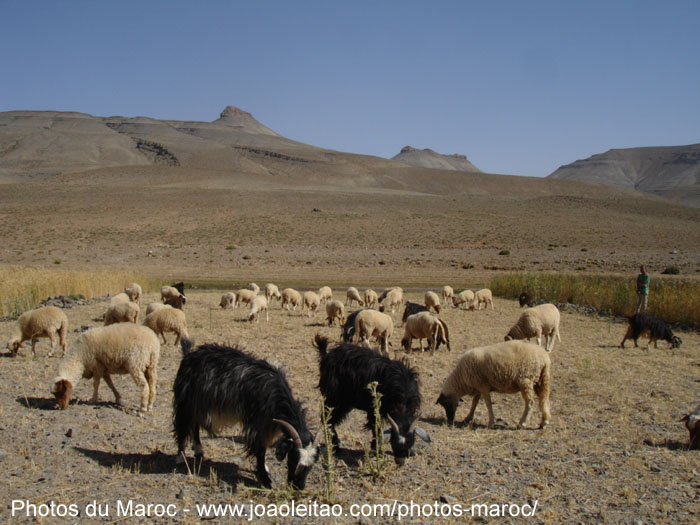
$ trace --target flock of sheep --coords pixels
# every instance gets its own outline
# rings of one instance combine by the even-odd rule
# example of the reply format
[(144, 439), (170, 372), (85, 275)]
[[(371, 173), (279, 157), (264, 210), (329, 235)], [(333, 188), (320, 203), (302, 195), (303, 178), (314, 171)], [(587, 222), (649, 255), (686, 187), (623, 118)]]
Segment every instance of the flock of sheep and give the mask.
[[(62, 410), (68, 406), (75, 385), (82, 378), (93, 378), (93, 403), (97, 401), (99, 385), (102, 377), (114, 394), (117, 404), (123, 404), (109, 374), (129, 374), (141, 390), (140, 410), (145, 412), (152, 408), (156, 394), (156, 383), (161, 341), (167, 345), (165, 333), (176, 333), (175, 344), (182, 343), (185, 355), (176, 382), (194, 391), (182, 399), (197, 399), (199, 404), (180, 415), (183, 435), (178, 438), (180, 454), (188, 438), (195, 442), (195, 452), (201, 455), (198, 425), (186, 421), (202, 420), (211, 426), (213, 405), (224, 403), (217, 417), (244, 424), (246, 434), (254, 427), (236, 399), (250, 399), (251, 391), (238, 391), (238, 397), (229, 399), (212, 387), (214, 393), (191, 378), (213, 364), (187, 356), (190, 346), (184, 307), (186, 300), (183, 283), (161, 287), (161, 302), (148, 304), (142, 324), (137, 324), (143, 290), (136, 282), (112, 298), (104, 314), (104, 326), (83, 332), (67, 350), (67, 318), (59, 308), (49, 306), (26, 312), (20, 316), (7, 345), (13, 355), (30, 339), (34, 355), (38, 337), (48, 337), (51, 341), (50, 357), (58, 341), (64, 352), (51, 390)], [(404, 305), (402, 347), (405, 352), (411, 352), (414, 338), (418, 340), (422, 352), (424, 338), (433, 354), (442, 343), (450, 351), (449, 329), (439, 315), (445, 305), (476, 310), (494, 308), (492, 293), (487, 289), (456, 293), (446, 285), (440, 295), (431, 291), (425, 293), (423, 305), (404, 301), (403, 290), (398, 287), (387, 288), (379, 294), (368, 288), (362, 295), (354, 286), (347, 289), (345, 302), (334, 300), (332, 290), (326, 285), (317, 291), (300, 292), (289, 287), (282, 290), (270, 282), (262, 291), (254, 282), (246, 288), (223, 294), (219, 306), (224, 309), (248, 305), (248, 320), (258, 322), (263, 312), (269, 322), (269, 309), (275, 301), (290, 313), (299, 307), (302, 315), (315, 316), (324, 303), (328, 325), (339, 324), (343, 343), (328, 351), (328, 340), (316, 338), (322, 356), (356, 353), (358, 357), (352, 368), (376, 368), (381, 389), (390, 387), (381, 384), (383, 370), (409, 365), (403, 359), (389, 356), (394, 325), (392, 314)], [(525, 406), (517, 427), (523, 428), (536, 398), (541, 416), (539, 427), (543, 428), (550, 421), (551, 353), (555, 339), (559, 340), (560, 313), (554, 304), (540, 304), (526, 309), (500, 342), (466, 351), (445, 380), (437, 400), (443, 407), (449, 424), (453, 424), (457, 406), (465, 394), (472, 397), (471, 408), (464, 422), (470, 422), (480, 399), (484, 399), (488, 412), (488, 427), (495, 425), (490, 393), (521, 393)], [(301, 464), (310, 468), (310, 444), (298, 436), (308, 431), (304, 425), (270, 415), (263, 441), (252, 447), (260, 459), (258, 475), (263, 485), (270, 486), (264, 463), (264, 451), (280, 433), (287, 436), (293, 454), (302, 454)], [(420, 411), (420, 401), (412, 414), (392, 414), (390, 404), (382, 415), (398, 433), (394, 454), (403, 457), (406, 442), (413, 443)], [(346, 413), (353, 408), (367, 410), (369, 424), (372, 417), (366, 406), (364, 385), (346, 386), (338, 403), (345, 403)], [(700, 446), (700, 405), (683, 419), (690, 433), (692, 447)], [(417, 390), (408, 378), (394, 383), (384, 395), (388, 398), (405, 388)], [(220, 359), (220, 369), (235, 370), (234, 353), (228, 347)], [(269, 366), (240, 353), (239, 360), (249, 367)], [(346, 316), (346, 308), (356, 304), (361, 308)], [(364, 391), (354, 397), (346, 391), (353, 388)], [(377, 350), (358, 350), (371, 347), (372, 337), (378, 346)], [(645, 330), (643, 326), (633, 333), (635, 340)], [(260, 385), (244, 385), (237, 388), (259, 389)], [(290, 406), (300, 406), (288, 393)], [(418, 429), (421, 439), (429, 439), (425, 431)], [(193, 368), (191, 372), (183, 372), (184, 363)], [(220, 350), (210, 348), (206, 351), (216, 355)], [(341, 376), (357, 374), (346, 369)], [(175, 416), (181, 410), (176, 399)], [(360, 382), (373, 379), (362, 375)], [(526, 342), (534, 337), (538, 344)], [(529, 303), (521, 298), (521, 307)], [(279, 382), (287, 384), (283, 374)]]

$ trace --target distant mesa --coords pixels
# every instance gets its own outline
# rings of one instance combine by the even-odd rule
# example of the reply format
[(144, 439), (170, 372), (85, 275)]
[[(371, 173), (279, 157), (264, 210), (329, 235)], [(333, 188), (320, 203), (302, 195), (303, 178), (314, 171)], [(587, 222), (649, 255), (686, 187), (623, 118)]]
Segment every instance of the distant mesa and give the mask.
[(466, 155), (460, 154), (454, 154), (448, 155), (438, 153), (431, 149), (418, 149), (411, 146), (406, 146), (401, 149), (400, 153), (393, 157), (392, 160), (411, 166), (435, 169), (440, 169), (471, 172), (482, 172), (468, 160)]
[(252, 114), (234, 106), (228, 106), (220, 113), (220, 118), (215, 121), (215, 123), (222, 124), (227, 126), (239, 128), (240, 130), (248, 133), (270, 135), (279, 137), (280, 135), (262, 124), (255, 119)]

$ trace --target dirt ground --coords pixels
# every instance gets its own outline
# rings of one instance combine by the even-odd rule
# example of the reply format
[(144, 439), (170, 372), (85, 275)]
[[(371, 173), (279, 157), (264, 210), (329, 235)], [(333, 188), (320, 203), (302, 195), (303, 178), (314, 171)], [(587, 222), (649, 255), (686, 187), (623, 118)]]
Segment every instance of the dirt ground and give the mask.
[[(174, 467), (176, 448), (171, 432), (172, 383), (181, 357), (170, 333), (161, 354), (155, 409), (141, 418), (137, 413), (138, 393), (129, 376), (115, 376), (115, 383), (127, 402), (124, 410), (116, 406), (107, 385), (101, 384), (99, 405), (89, 405), (92, 383), (85, 379), (75, 388), (73, 404), (59, 412), (49, 390), (59, 359), (47, 356), (49, 340), (40, 340), (36, 359), (25, 348), (14, 360), (6, 352), (0, 355), (0, 448), (7, 453), (0, 458), (3, 474), (0, 480), (0, 521), (4, 523), (141, 522), (145, 518), (117, 515), (118, 503), (175, 505), (176, 518), (153, 518), (151, 522), (236, 522), (195, 514), (196, 504), (218, 503), (265, 504), (294, 500), (338, 503), (347, 512), (352, 504), (434, 503), (443, 495), (450, 504), (537, 504), (534, 522), (617, 523), (695, 522), (700, 514), (700, 454), (687, 449), (688, 434), (679, 419), (699, 402), (700, 338), (697, 333), (679, 333), (684, 342), (679, 350), (670, 350), (664, 341), (657, 349), (617, 348), (626, 327), (621, 321), (562, 312), (561, 341), (553, 349), (552, 423), (543, 430), (535, 429), (540, 416), (535, 406), (525, 430), (514, 430), (523, 406), (520, 395), (493, 394), (497, 427), (486, 429), (486, 407), (480, 403), (473, 426), (446, 426), (444, 410), (435, 403), (443, 381), (465, 349), (500, 341), (519, 315), (518, 303), (495, 298), (495, 309), (477, 312), (448, 308), (441, 314), (451, 331), (452, 353), (441, 350), (434, 356), (414, 350), (410, 357), (420, 375), (423, 402), (421, 424), (433, 439), (431, 445), (417, 440), (415, 456), (398, 468), (391, 459), (379, 480), (369, 477), (363, 451), (371, 439), (357, 410), (338, 430), (344, 446), (337, 463), (331, 500), (323, 498), (324, 474), (319, 462), (312, 471), (303, 494), (284, 489), (286, 466), (267, 453), (274, 490), (261, 490), (255, 479), (253, 462), (244, 455), (238, 428), (229, 429), (220, 437), (203, 439), (207, 460), (196, 473)], [(314, 433), (319, 427), (318, 361), (311, 341), (316, 332), (338, 338), (338, 327), (328, 328), (321, 313), (311, 318), (273, 306), (269, 322), (246, 323), (244, 309), (222, 311), (217, 307), (222, 292), (189, 291), (186, 312), (191, 337), (198, 343), (223, 342), (242, 346), (255, 355), (283, 365), (295, 396), (305, 402), (308, 423)], [(12, 500), (24, 500), (34, 504), (76, 505), (82, 516), (64, 519), (27, 517), (25, 509), (12, 516)], [(69, 344), (77, 338), (76, 327), (97, 324), (106, 302), (66, 310), (70, 325)], [(317, 518), (316, 523), (394, 523), (397, 517), (349, 517)], [(109, 508), (109, 517), (88, 518), (86, 506), (93, 501)], [(416, 517), (414, 523), (470, 522), (471, 518)], [(400, 313), (395, 313), (392, 348), (400, 349)], [(0, 322), (0, 341), (8, 339), (13, 323)], [(264, 522), (306, 522), (305, 518), (267, 518)], [(458, 408), (457, 422), (467, 416), (468, 398)], [(486, 519), (493, 523), (522, 522), (509, 516)], [(422, 293), (412, 292), (407, 298), (422, 303)], [(344, 292), (338, 287), (333, 297), (344, 301)], [(155, 294), (147, 294), (144, 304), (159, 299)]]

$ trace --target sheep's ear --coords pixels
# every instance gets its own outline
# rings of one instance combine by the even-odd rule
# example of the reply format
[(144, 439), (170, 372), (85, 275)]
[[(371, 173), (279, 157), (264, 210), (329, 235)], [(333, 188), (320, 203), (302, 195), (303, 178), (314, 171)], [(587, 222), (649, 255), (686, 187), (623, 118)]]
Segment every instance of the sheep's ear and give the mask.
[(293, 445), (293, 440), (287, 437), (283, 437), (277, 442), (276, 447), (276, 453), (275, 453), (277, 461), (282, 461), (287, 455), (289, 451)]
[(431, 443), (431, 439), (428, 434), (423, 428), (419, 427), (415, 427), (415, 434), (419, 437), (424, 441), (428, 443)]

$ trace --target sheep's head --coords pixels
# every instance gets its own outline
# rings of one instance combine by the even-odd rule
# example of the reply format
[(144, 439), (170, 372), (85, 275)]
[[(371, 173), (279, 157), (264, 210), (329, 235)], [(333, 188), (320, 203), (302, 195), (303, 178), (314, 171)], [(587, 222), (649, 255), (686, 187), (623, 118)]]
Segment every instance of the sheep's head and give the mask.
[(401, 341), (401, 346), (406, 352), (410, 352), (411, 350), (411, 343), (413, 341), (409, 338), (403, 338)]
[(64, 410), (68, 406), (72, 393), (73, 389), (73, 385), (69, 380), (57, 378), (54, 382), (52, 390), (52, 394), (55, 396), (58, 403), (60, 409)]
[(459, 398), (446, 396), (445, 394), (441, 393), (436, 402), (436, 404), (440, 404), (444, 408), (446, 415), (447, 421), (449, 425), (453, 425), (457, 407), (458, 407), (459, 403)]
[(694, 413), (690, 413), (692, 414), (687, 414), (680, 420), (685, 422), (685, 427), (689, 430), (690, 436), (690, 449), (700, 449), (700, 414)]
[(11, 352), (13, 356), (17, 354), (19, 348), (23, 348), (23, 346), (20, 340), (16, 338), (13, 338), (8, 341), (7, 345), (7, 349)]

